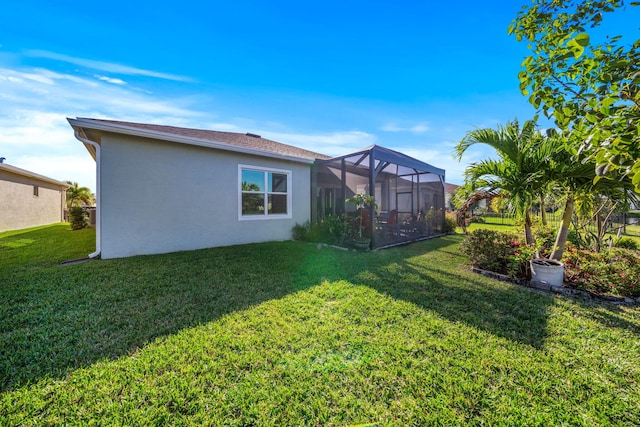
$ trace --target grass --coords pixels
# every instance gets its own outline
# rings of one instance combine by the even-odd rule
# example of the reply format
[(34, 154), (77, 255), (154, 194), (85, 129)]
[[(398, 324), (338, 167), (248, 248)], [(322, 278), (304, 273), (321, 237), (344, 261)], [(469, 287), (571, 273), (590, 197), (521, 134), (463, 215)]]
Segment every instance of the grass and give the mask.
[(95, 231), (91, 229), (72, 231), (69, 224), (62, 223), (50, 226), (44, 226), (14, 231), (0, 232), (0, 269), (13, 268), (37, 268), (55, 265), (63, 261), (85, 257), (95, 250)]
[(58, 266), (62, 258), (77, 258), (93, 250), (90, 232), (72, 233), (61, 225), (0, 235), (0, 417), (6, 425), (98, 424), (103, 425), (253, 425), (340, 426), (378, 422), (385, 426), (482, 424), (493, 425), (640, 425), (640, 309), (567, 299), (505, 284), (471, 273), (458, 249), (462, 236), (449, 236), (393, 249), (366, 253), (346, 252), (295, 242), (269, 243)]

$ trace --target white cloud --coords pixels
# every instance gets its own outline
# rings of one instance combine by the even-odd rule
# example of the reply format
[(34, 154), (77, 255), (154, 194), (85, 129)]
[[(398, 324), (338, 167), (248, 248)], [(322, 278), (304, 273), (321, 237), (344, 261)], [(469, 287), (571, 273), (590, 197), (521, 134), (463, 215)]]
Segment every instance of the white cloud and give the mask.
[(230, 132), (245, 133), (248, 131), (244, 128), (236, 124), (219, 122), (220, 123), (212, 123), (207, 125), (206, 129), (214, 130), (219, 131), (226, 132)]
[(100, 75), (97, 79), (80, 77), (72, 74), (65, 74), (42, 68), (0, 68), (0, 156), (7, 157), (7, 163), (56, 179), (76, 181), (95, 190), (95, 163), (83, 145), (75, 139), (66, 118), (80, 116), (158, 123), (184, 122), (176, 125), (190, 126), (206, 115), (190, 107), (201, 98), (196, 97), (158, 98), (124, 84), (119, 84), (119, 80)]
[(309, 134), (278, 132), (270, 132), (266, 131), (261, 134), (264, 136), (274, 140), (331, 156), (341, 155), (361, 148), (365, 148), (374, 144), (378, 138), (374, 135), (366, 132), (354, 130), (355, 131), (344, 131), (325, 134)]
[(45, 146), (51, 149), (67, 144), (70, 138), (69, 132), (69, 128), (64, 115), (51, 112), (46, 112), (35, 110), (17, 110), (8, 115), (4, 114), (0, 115), (0, 128), (4, 130), (0, 135), (0, 144), (5, 150), (10, 146), (23, 148), (38, 146)]
[(172, 74), (142, 69), (125, 65), (82, 58), (78, 58), (58, 53), (40, 50), (27, 50), (24, 55), (36, 58), (44, 58), (69, 63), (80, 66), (93, 69), (116, 74), (151, 77), (161, 79), (177, 81), (191, 81), (189, 78)]
[(98, 79), (112, 84), (121, 85), (126, 85), (127, 83), (121, 79), (109, 77), (107, 76), (95, 75), (94, 77), (98, 78)]
[(4, 101), (0, 106), (0, 116), (8, 113), (16, 108), (35, 109), (74, 116), (84, 115), (88, 111), (101, 111), (103, 115), (113, 117), (133, 117), (141, 115), (166, 115), (182, 117), (192, 117), (201, 115), (189, 107), (193, 100), (189, 98), (173, 98), (161, 100), (146, 93), (131, 88), (112, 80), (92, 80), (42, 69), (25, 70), (16, 70), (0, 69), (0, 98)]
[(46, 156), (46, 157), (31, 155), (20, 156), (8, 163), (13, 165), (57, 180), (78, 182), (82, 186), (87, 186), (95, 193), (96, 163), (79, 141), (76, 141), (79, 148), (78, 153), (74, 155), (67, 154)]
[(392, 122), (386, 124), (380, 128), (382, 131), (389, 132), (407, 132), (417, 134), (422, 134), (430, 131), (431, 129), (426, 122), (422, 122), (403, 126)]

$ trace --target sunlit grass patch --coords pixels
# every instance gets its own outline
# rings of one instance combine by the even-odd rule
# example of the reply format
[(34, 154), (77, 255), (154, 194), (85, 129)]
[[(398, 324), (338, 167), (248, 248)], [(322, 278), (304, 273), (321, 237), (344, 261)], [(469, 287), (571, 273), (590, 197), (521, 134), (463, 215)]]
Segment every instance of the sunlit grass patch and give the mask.
[(64, 261), (85, 257), (95, 250), (95, 229), (72, 231), (68, 223), (61, 223), (52, 225), (4, 232), (0, 232), (0, 272), (5, 267), (22, 265), (26, 268), (35, 265), (41, 266), (57, 264)]
[(632, 425), (640, 423), (639, 309), (568, 300), (494, 281), (470, 272), (457, 248), (462, 236), (449, 236), (404, 247), (366, 253), (346, 252), (293, 242), (271, 243), (68, 265), (0, 265), (8, 280), (0, 283), (0, 307), (5, 315), (0, 320), (0, 418), (10, 425), (86, 424), (125, 425), (180, 425), (341, 426), (378, 423), (385, 426), (485, 424), (530, 425)]

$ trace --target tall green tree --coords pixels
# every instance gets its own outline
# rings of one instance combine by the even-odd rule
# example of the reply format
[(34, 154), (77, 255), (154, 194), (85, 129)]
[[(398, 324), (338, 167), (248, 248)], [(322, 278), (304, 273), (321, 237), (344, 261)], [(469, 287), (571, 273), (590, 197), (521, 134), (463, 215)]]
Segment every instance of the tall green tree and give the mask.
[(581, 161), (576, 161), (579, 156), (577, 144), (566, 140), (566, 135), (550, 131), (544, 139), (547, 160), (541, 165), (548, 180), (549, 187), (556, 196), (561, 195), (564, 199), (564, 203), (562, 219), (550, 258), (558, 260), (562, 258), (566, 245), (568, 235), (577, 207), (581, 206), (586, 207), (584, 201), (603, 198), (622, 201), (633, 188), (630, 177), (624, 176), (617, 180), (596, 180), (595, 160), (591, 158), (586, 158)]
[(66, 192), (66, 200), (68, 209), (72, 207), (78, 207), (82, 205), (91, 205), (94, 203), (94, 199), (93, 195), (88, 187), (80, 187), (78, 183), (70, 181), (65, 182), (70, 185)]
[(595, 169), (593, 163), (585, 162), (576, 162), (571, 158), (576, 154), (571, 149), (571, 144), (567, 144), (560, 134), (552, 133), (546, 138), (546, 143), (552, 154), (544, 168), (551, 183), (552, 191), (563, 196), (565, 200), (562, 218), (550, 258), (558, 261), (562, 258), (566, 245), (575, 210), (576, 197), (580, 198), (584, 194), (591, 192), (594, 186)]
[(593, 161), (595, 170), (594, 183), (604, 177), (614, 181), (626, 176), (631, 176), (636, 192), (640, 192), (640, 39), (628, 40), (614, 33), (598, 40), (595, 28), (602, 25), (607, 15), (613, 12), (624, 13), (626, 9), (640, 5), (639, 1), (630, 1), (627, 6), (623, 0), (533, 0), (530, 5), (523, 7), (509, 27), (508, 32), (528, 44), (531, 54), (525, 58), (519, 75), (521, 91), (533, 106), (555, 121), (556, 125), (577, 145), (575, 150), (582, 160), (588, 158)]
[(542, 165), (549, 154), (546, 150), (542, 137), (536, 130), (536, 125), (534, 121), (526, 121), (521, 127), (517, 120), (495, 129), (478, 129), (468, 132), (455, 148), (455, 154), (459, 161), (470, 146), (477, 144), (484, 144), (493, 148), (498, 156), (497, 160), (489, 159), (471, 164), (465, 171), (465, 179), (476, 189), (495, 191), (501, 190), (507, 193), (511, 205), (519, 216), (524, 218), (525, 237), (527, 244), (533, 245), (534, 241), (530, 211), (532, 205), (539, 197), (541, 189), (545, 187), (547, 179)]

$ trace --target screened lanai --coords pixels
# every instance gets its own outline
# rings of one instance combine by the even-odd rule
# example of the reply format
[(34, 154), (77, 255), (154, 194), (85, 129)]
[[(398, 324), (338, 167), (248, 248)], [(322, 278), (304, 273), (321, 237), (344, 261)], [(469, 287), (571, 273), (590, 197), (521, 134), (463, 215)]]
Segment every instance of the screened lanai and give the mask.
[(366, 210), (362, 225), (367, 237), (371, 238), (372, 248), (378, 248), (419, 239), (442, 233), (444, 229), (445, 217), (445, 171), (395, 151), (375, 145), (357, 152), (325, 160), (318, 160), (312, 180), (312, 214), (315, 221), (321, 221), (329, 215), (345, 214), (348, 222), (356, 219), (356, 206), (344, 201), (358, 193), (368, 194), (375, 197), (376, 205)]

